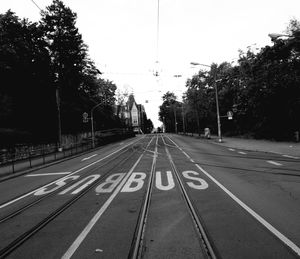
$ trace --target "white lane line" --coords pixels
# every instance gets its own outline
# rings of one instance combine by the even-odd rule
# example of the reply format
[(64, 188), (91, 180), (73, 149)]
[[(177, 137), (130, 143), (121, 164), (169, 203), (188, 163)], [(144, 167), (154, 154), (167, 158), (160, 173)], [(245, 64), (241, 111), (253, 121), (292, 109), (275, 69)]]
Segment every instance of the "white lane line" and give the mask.
[[(145, 152), (143, 152), (135, 163), (132, 167), (112, 194), (104, 204), (94, 216), (86, 226), (69, 248), (61, 258), (63, 259), (67, 259), (72, 257), (72, 256), (84, 240), (94, 226), (111, 203), (116, 196), (120, 191), (140, 161), (143, 156)], [(152, 142), (152, 138), (148, 145)], [(146, 150), (148, 147), (147, 145)]]
[[(244, 209), (258, 221), (272, 233), (284, 243), (293, 250), (296, 254), (300, 255), (300, 247), (299, 247), (293, 242), (280, 232), (274, 227), (248, 206), (238, 198), (224, 186), (219, 182), (199, 165), (195, 164), (200, 171), (201, 171), (209, 178), (227, 194)], [(174, 141), (170, 139), (176, 146), (178, 146)], [(180, 149), (182, 148), (177, 147)]]
[(0, 205), (0, 209), (1, 209), (18, 201), (29, 196), (34, 193), (43, 189), (51, 185), (60, 181), (62, 181), (68, 177), (86, 169), (87, 168), (100, 162), (115, 154), (129, 146), (140, 140), (141, 139), (136, 139), (138, 140), (133, 141), (126, 145), (116, 150), (104, 157), (85, 166), (63, 177), (43, 186), (38, 188), (10, 201)]
[(274, 165), (278, 166), (282, 166), (282, 164), (274, 161), (269, 160), (265, 161), (267, 162)]
[(283, 157), (297, 159), (299, 159), (299, 157), (292, 156), (288, 155), (283, 155)]
[(40, 176), (50, 176), (55, 175), (53, 176), (58, 175), (64, 175), (72, 173), (70, 172), (57, 172), (55, 173), (47, 173), (35, 174), (31, 174), (25, 175), (25, 177), (29, 177)]
[(240, 153), (238, 154), (246, 155), (247, 153), (241, 151), (237, 153)]
[(227, 150), (231, 151), (235, 151), (235, 149), (230, 148)]
[(92, 158), (98, 155), (99, 154), (94, 154), (90, 156), (82, 159), (81, 161), (84, 161)]

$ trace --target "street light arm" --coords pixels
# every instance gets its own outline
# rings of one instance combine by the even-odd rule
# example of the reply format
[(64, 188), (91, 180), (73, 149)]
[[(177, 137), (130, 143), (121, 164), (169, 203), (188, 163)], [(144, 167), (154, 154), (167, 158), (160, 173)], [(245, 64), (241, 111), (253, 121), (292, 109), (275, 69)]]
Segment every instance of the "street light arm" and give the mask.
[(286, 37), (291, 39), (295, 37), (292, 35), (285, 34), (275, 33), (269, 33), (268, 36), (272, 39), (270, 40), (275, 41), (279, 38), (282, 37)]
[(211, 68), (211, 66), (209, 65), (203, 64), (196, 62), (190, 62), (191, 65), (196, 66), (200, 66), (198, 65), (203, 66)]
[(100, 103), (96, 105), (91, 109), (91, 115), (93, 113), (94, 109), (101, 105), (103, 103)]

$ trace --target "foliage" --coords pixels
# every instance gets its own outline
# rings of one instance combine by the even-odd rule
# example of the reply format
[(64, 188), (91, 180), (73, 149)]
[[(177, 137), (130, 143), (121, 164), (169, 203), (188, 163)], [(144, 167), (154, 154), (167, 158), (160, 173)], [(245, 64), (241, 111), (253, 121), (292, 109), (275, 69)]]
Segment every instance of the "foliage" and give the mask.
[[(223, 134), (252, 136), (258, 138), (265, 138), (283, 140), (290, 140), (294, 138), (294, 133), (300, 129), (300, 22), (292, 19), (286, 33), (292, 36), (279, 38), (275, 40), (273, 45), (262, 48), (257, 54), (248, 49), (246, 53), (241, 51), (237, 65), (233, 66), (227, 62), (219, 64), (212, 64), (209, 70), (201, 70), (186, 82), (187, 91), (184, 96), (184, 109), (187, 131), (202, 132), (205, 127), (210, 127), (216, 135), (217, 130), (215, 81), (217, 88)], [(171, 112), (167, 109), (169, 92), (163, 99), (163, 103), (160, 109), (160, 119), (168, 128), (173, 117)], [(234, 111), (233, 120), (228, 120), (226, 116), (228, 111)]]
[(177, 101), (177, 96), (173, 93), (168, 91), (167, 93), (163, 95), (162, 100), (163, 98), (163, 103), (160, 107), (159, 115), (159, 119), (164, 123), (166, 132), (178, 132), (183, 130), (182, 108), (183, 104)]
[(4, 14), (0, 14), (0, 75), (1, 79), (0, 96), (0, 119), (3, 132), (10, 132), (10, 136), (15, 132), (24, 132), (19, 136), (24, 135), (23, 141), (53, 141), (57, 139), (58, 118), (57, 107), (59, 103), (62, 125), (62, 133), (74, 133), (89, 130), (89, 126), (81, 121), (83, 112), (90, 112), (95, 105), (102, 103), (95, 111), (95, 130), (100, 129), (120, 126), (121, 124), (113, 109), (115, 98), (116, 85), (110, 81), (100, 78), (101, 73), (96, 67), (93, 61), (88, 57), (88, 47), (83, 41), (76, 25), (77, 15), (60, 0), (53, 0), (51, 5), (41, 12), (41, 19), (39, 23), (32, 23), (25, 19), (21, 20), (16, 14), (9, 10)]

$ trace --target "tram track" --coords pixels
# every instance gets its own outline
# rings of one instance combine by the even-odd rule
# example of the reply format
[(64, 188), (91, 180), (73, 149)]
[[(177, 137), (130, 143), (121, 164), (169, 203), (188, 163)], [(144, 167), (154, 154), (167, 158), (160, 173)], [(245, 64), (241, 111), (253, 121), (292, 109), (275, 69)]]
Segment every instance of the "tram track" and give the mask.
[[(45, 184), (40, 187), (36, 188), (25, 193), (12, 198), (0, 204), (0, 209), (1, 209), (7, 206), (6, 205), (19, 200), (20, 199), (40, 190), (42, 188), (44, 188), (52, 184), (62, 181), (70, 176), (82, 171), (81, 176), (92, 173), (109, 164), (117, 159), (122, 155), (130, 150), (134, 150), (134, 149), (138, 148), (137, 142), (141, 141), (143, 139), (140, 139), (136, 142), (132, 142), (128, 147), (127, 145), (125, 149), (117, 150), (120, 152), (112, 152), (113, 156), (107, 156), (90, 164), (87, 166), (82, 167), (59, 179), (50, 182)], [(50, 195), (45, 195), (39, 199), (34, 201), (30, 203), (23, 207), (30, 207), (34, 205), (40, 201), (38, 200), (42, 200), (53, 195), (58, 192), (58, 191)], [(84, 169), (88, 169), (89, 165), (93, 165), (97, 162), (101, 162), (104, 160), (105, 162), (99, 166), (88, 171), (84, 171)], [(7, 216), (0, 218), (0, 224), (6, 221), (8, 216)], [(19, 212), (22, 212), (22, 207), (21, 209), (15, 212), (11, 213), (12, 214), (19, 214)], [(66, 187), (75, 183), (74, 181), (66, 184), (65, 187)], [(137, 147), (134, 146), (137, 145)]]
[(157, 136), (156, 141), (155, 148), (153, 156), (154, 156), (150, 172), (150, 175), (145, 195), (143, 204), (140, 212), (139, 217), (138, 223), (136, 227), (134, 236), (130, 251), (129, 252), (128, 258), (140, 258), (142, 253), (143, 241), (144, 232), (146, 227), (147, 217), (149, 209), (151, 198), (152, 191), (153, 187), (154, 177), (155, 167), (156, 169), (157, 155), (158, 138)]
[[(62, 190), (58, 189), (51, 192), (42, 196), (37, 196), (38, 198), (33, 201), (28, 203), (15, 211), (12, 212), (5, 216), (0, 219), (0, 225), (6, 221), (11, 219), (28, 209), (48, 198), (49, 198), (55, 195), (61, 191)], [(89, 174), (92, 174), (100, 169), (104, 167), (112, 162), (116, 163), (116, 159), (118, 159), (122, 155), (127, 152), (128, 152), (129, 149), (125, 149), (127, 150), (124, 150), (115, 157), (111, 158), (100, 165), (96, 167), (89, 171), (87, 171), (81, 174), (81, 177), (83, 177)], [(70, 186), (75, 184), (80, 181), (81, 181), (81, 178), (80, 178), (73, 181), (68, 182), (62, 187), (66, 188), (70, 187)], [(110, 170), (108, 170), (107, 172), (100, 177), (102, 178), (106, 177), (109, 174)], [(131, 156), (131, 155), (132, 154), (128, 155)], [(117, 164), (118, 166), (118, 161)]]
[[(85, 195), (101, 182), (110, 172), (116, 168), (121, 166), (130, 160), (132, 157), (140, 152), (143, 152), (143, 148), (139, 147), (137, 148), (133, 148), (133, 152), (128, 155), (115, 163), (107, 170), (105, 174), (102, 175), (92, 183), (76, 195), (71, 198), (64, 203), (52, 212), (46, 217), (41, 220), (36, 224), (29, 229), (24, 232), (7, 245), (0, 250), (0, 258), (4, 258), (7, 256), (38, 232), (49, 223), (59, 216), (63, 212), (67, 209), (78, 200)], [(56, 192), (48, 196), (48, 195), (44, 198), (36, 201), (28, 206), (5, 217), (0, 220), (1, 224), (8, 220), (14, 218), (21, 213), (39, 203), (46, 198), (53, 196)], [(107, 165), (112, 161), (111, 159), (105, 163)], [(117, 157), (121, 157), (120, 153)], [(117, 159), (114, 156), (113, 160)], [(96, 168), (92, 170), (98, 170)], [(103, 164), (102, 167), (105, 165)], [(71, 183), (74, 184), (74, 182)]]
[[(198, 240), (200, 241), (200, 245), (205, 253), (204, 258), (215, 259), (220, 258), (216, 250), (211, 241), (197, 210), (189, 196), (180, 177), (176, 166), (168, 149), (168, 145), (173, 148), (177, 148), (176, 146), (172, 146), (166, 143), (163, 137), (164, 136), (160, 136), (164, 145), (165, 153), (173, 171), (174, 171), (176, 179), (179, 184), (179, 188), (187, 209), (188, 210), (194, 224), (195, 229), (198, 234)], [(158, 144), (158, 136), (157, 138), (153, 161), (150, 175), (149, 180), (140, 212), (139, 218), (137, 223), (136, 228), (128, 258), (133, 259), (139, 258), (143, 258), (143, 247), (145, 231), (147, 226), (147, 221), (150, 208), (151, 198), (153, 186), (154, 178), (154, 174), (157, 160), (156, 160), (158, 152), (157, 150)]]
[[(201, 240), (202, 245), (207, 253), (207, 257), (211, 259), (216, 259), (221, 257), (216, 255), (218, 254), (217, 253), (216, 248), (213, 247), (212, 241), (211, 241), (202, 221), (197, 210), (189, 196), (179, 175), (179, 173), (170, 153), (166, 145), (165, 147), (166, 153), (172, 168), (175, 172), (175, 176), (179, 184), (180, 190), (192, 218), (194, 223), (194, 225), (199, 235), (199, 239)], [(163, 138), (164, 144), (165, 142)]]
[(129, 150), (130, 149), (134, 149), (134, 147), (140, 140), (145, 139), (143, 138), (141, 139), (139, 139), (128, 144), (124, 147), (116, 150), (114, 151), (108, 155), (89, 164), (79, 168), (80, 169), (75, 170), (67, 175), (63, 176), (63, 177), (53, 181), (51, 181), (39, 187), (17, 196), (10, 199), (0, 204), (0, 209), (1, 209), (35, 192), (52, 184), (63, 180), (69, 177), (70, 176), (82, 171), (108, 158), (109, 158), (114, 155), (125, 149), (125, 152)]

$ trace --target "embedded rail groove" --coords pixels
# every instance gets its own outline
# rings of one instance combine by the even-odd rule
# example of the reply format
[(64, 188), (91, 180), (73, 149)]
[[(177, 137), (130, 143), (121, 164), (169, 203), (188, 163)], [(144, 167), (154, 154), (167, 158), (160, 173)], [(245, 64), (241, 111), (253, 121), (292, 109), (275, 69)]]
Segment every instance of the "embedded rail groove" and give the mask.
[[(167, 147), (167, 145), (165, 145), (165, 149), (172, 168), (175, 172), (175, 176), (179, 184), (182, 195), (192, 218), (196, 229), (200, 239), (202, 241), (201, 244), (206, 252), (207, 257), (212, 259), (216, 259), (218, 258), (217, 253), (213, 247), (205, 230), (198, 215), (197, 210), (193, 204), (191, 199), (189, 197), (182, 181), (179, 175), (177, 168)], [(166, 144), (164, 138), (162, 137), (164, 143)]]
[[(0, 224), (4, 223), (6, 221), (11, 219), (30, 208), (44, 200), (44, 199), (49, 198), (53, 196), (61, 191), (62, 190), (58, 189), (50, 193), (46, 194), (27, 204), (17, 210), (12, 212), (9, 214), (5, 216), (0, 219)], [(82, 174), (82, 176), (85, 176), (87, 174), (93, 173), (94, 171), (98, 170), (113, 161), (120, 157), (121, 155), (129, 150), (129, 148), (123, 151), (116, 156), (106, 161), (102, 164), (98, 166), (90, 171), (87, 171)], [(77, 180), (70, 182), (67, 183), (63, 186), (66, 188), (80, 181), (82, 179), (77, 179)], [(105, 177), (110, 171), (107, 171), (104, 175), (99, 178), (101, 178)], [(17, 197), (14, 198), (10, 200), (13, 200), (17, 198)], [(5, 202), (6, 203), (10, 201)]]
[(98, 184), (101, 182), (106, 175), (118, 166), (122, 165), (123, 164), (127, 161), (135, 154), (140, 151), (138, 150), (140, 149), (133, 149), (133, 153), (123, 159), (108, 170), (106, 174), (100, 177), (94, 182), (78, 194), (71, 199), (66, 202), (45, 218), (43, 219), (38, 223), (30, 229), (26, 231), (13, 241), (5, 247), (4, 248), (0, 250), (0, 258), (4, 258), (11, 253), (34, 235), (49, 223), (52, 221), (68, 208), (74, 203), (86, 194)]
[(158, 137), (156, 137), (156, 141), (154, 155), (151, 168), (149, 181), (148, 184), (145, 195), (144, 202), (143, 202), (139, 216), (138, 222), (136, 227), (134, 236), (130, 251), (129, 252), (128, 258), (132, 258), (133, 259), (137, 258), (141, 258), (143, 243), (143, 239), (146, 225), (149, 208), (152, 193), (154, 178), (154, 173), (156, 166), (157, 157), (157, 153)]

